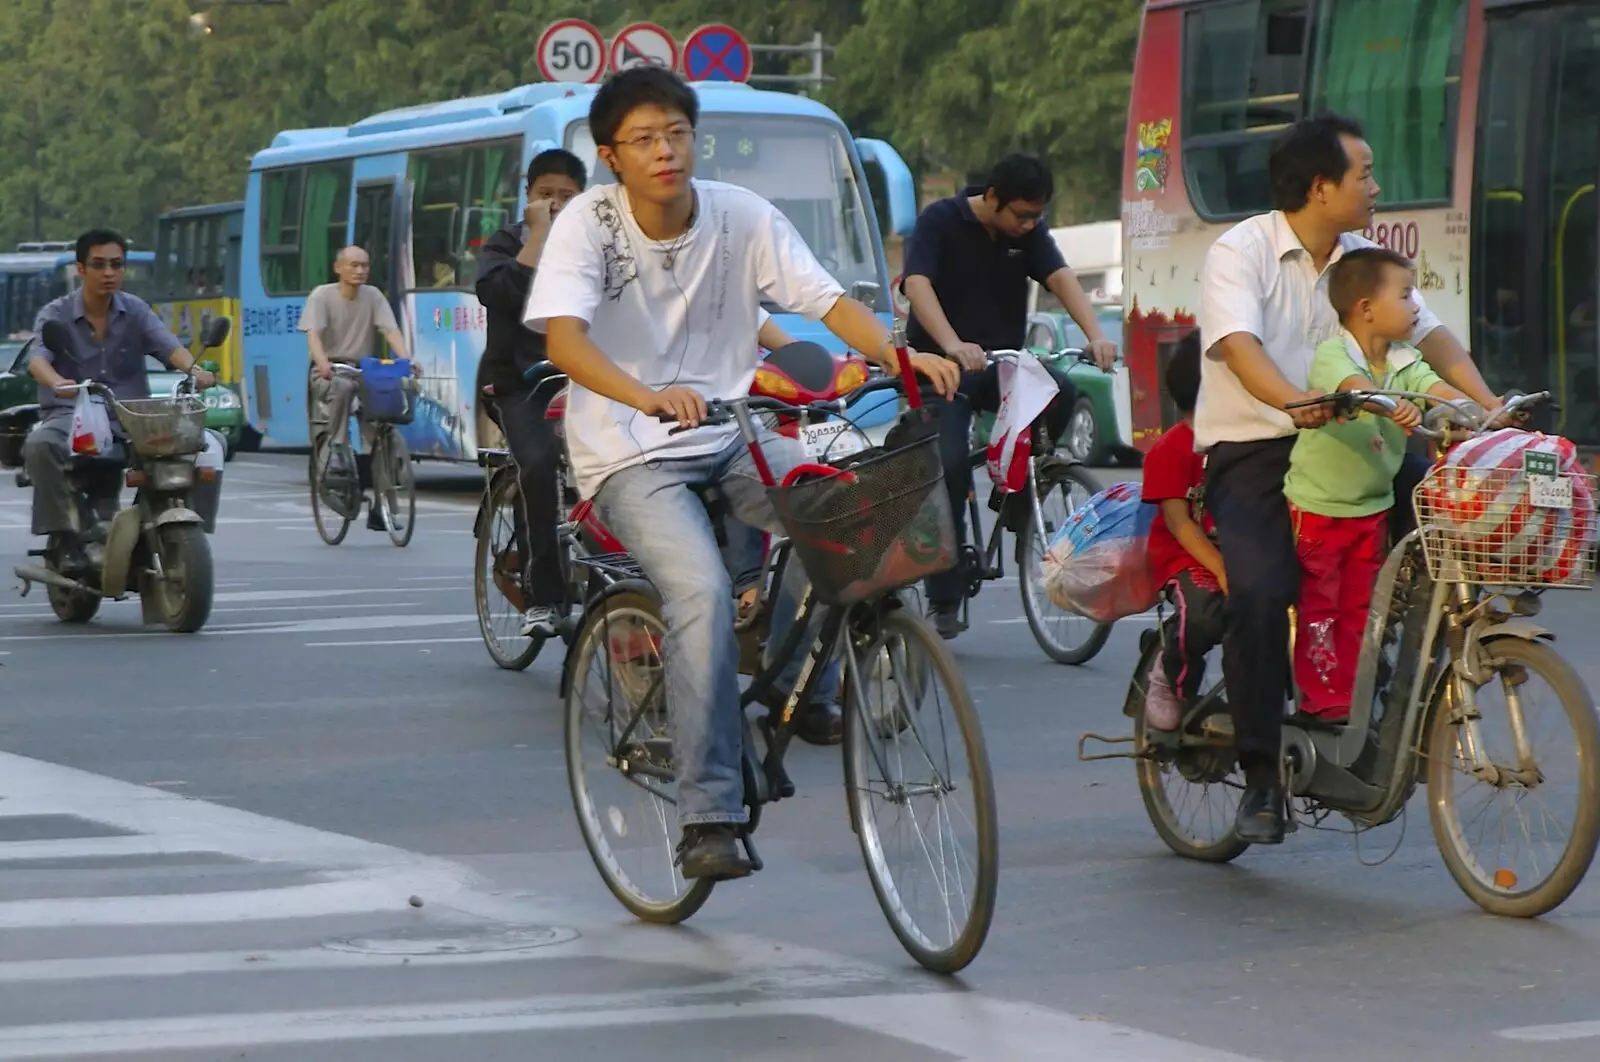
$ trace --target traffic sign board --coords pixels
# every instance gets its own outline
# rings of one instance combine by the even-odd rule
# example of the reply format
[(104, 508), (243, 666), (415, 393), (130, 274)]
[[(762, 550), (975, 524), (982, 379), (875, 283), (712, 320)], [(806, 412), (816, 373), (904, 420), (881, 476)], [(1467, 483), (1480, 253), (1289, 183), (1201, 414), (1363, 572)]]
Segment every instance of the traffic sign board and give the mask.
[(618, 31), (611, 44), (610, 61), (612, 71), (616, 72), (644, 65), (654, 65), (676, 70), (678, 58), (677, 44), (669, 32), (656, 24), (647, 22), (636, 22)]
[(724, 24), (707, 24), (694, 30), (684, 43), (682, 64), (685, 76), (692, 81), (723, 81), (746, 82), (750, 76), (752, 67), (752, 53), (749, 43), (739, 31)]
[(569, 18), (556, 21), (546, 28), (538, 41), (537, 58), (540, 71), (546, 80), (556, 82), (580, 82), (591, 83), (599, 81), (605, 72), (607, 55), (604, 37), (597, 28), (585, 20)]

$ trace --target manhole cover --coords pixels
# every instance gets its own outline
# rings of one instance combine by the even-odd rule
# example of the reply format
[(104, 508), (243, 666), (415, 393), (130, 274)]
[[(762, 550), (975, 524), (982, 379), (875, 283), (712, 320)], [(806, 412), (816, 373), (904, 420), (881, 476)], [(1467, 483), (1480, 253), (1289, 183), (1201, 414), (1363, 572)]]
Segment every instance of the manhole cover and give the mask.
[(335, 951), (403, 956), (470, 954), (524, 950), (564, 943), (578, 937), (577, 931), (566, 927), (488, 925), (451, 929), (436, 926), (408, 928), (385, 934), (328, 942), (323, 946)]

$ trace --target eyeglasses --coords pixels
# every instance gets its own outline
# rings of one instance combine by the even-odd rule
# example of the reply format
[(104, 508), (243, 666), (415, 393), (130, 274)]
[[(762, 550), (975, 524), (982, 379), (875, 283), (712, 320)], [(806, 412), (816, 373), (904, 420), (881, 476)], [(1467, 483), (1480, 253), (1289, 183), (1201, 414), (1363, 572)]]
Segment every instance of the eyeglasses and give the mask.
[(102, 272), (117, 272), (125, 269), (125, 260), (121, 258), (108, 260), (102, 259), (91, 259), (84, 265), (87, 270)]
[(650, 150), (658, 140), (663, 140), (675, 150), (680, 150), (693, 141), (696, 132), (692, 129), (678, 127), (661, 132), (652, 132), (618, 141), (618, 145), (628, 147), (638, 152), (645, 152)]

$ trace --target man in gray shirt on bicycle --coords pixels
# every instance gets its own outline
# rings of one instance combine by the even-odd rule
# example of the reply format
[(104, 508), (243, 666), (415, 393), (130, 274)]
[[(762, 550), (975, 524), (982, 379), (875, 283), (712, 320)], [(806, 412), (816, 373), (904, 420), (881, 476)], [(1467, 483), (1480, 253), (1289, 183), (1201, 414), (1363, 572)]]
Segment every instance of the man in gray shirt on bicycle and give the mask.
[[(298, 325), (307, 336), (310, 353), (309, 407), (313, 445), (317, 435), (331, 427), (332, 442), (348, 445), (348, 424), (352, 400), (357, 390), (357, 376), (335, 371), (334, 364), (354, 366), (375, 353), (376, 339), (380, 334), (398, 358), (407, 358), (407, 350), (391, 306), (382, 292), (368, 284), (371, 259), (361, 247), (349, 246), (340, 251), (333, 266), (338, 282), (318, 286), (309, 294)], [(369, 509), (368, 529), (385, 530), (375, 503)], [(370, 426), (362, 424), (362, 453), (370, 453), (373, 437)], [(412, 373), (421, 376), (421, 366), (413, 361)]]

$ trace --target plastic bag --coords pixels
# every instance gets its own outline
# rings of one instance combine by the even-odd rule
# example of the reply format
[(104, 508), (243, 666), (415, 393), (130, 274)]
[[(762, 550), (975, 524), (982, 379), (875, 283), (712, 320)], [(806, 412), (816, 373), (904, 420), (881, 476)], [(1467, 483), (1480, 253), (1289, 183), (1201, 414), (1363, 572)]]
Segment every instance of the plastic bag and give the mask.
[(109, 416), (102, 399), (86, 390), (79, 390), (74, 407), (71, 437), (71, 449), (74, 454), (89, 456), (97, 456), (109, 450), (113, 441)]
[(1006, 492), (1020, 492), (1026, 484), (1027, 464), (1031, 449), (1029, 427), (1043, 412), (1059, 391), (1059, 386), (1042, 363), (1033, 354), (1018, 354), (1015, 361), (1001, 361), (998, 366), (1001, 399), (986, 451), (988, 472), (993, 482)]
[(1148, 538), (1158, 506), (1140, 501), (1141, 487), (1136, 483), (1118, 483), (1093, 496), (1055, 535), (1043, 560), (1043, 585), (1053, 604), (1100, 623), (1108, 623), (1149, 610), (1155, 604), (1159, 591), (1147, 559)]
[[(1507, 427), (1455, 446), (1417, 490), (1418, 521), (1450, 536), (1449, 551), (1469, 568), (1468, 577), (1498, 585), (1562, 583), (1582, 572), (1586, 553), (1595, 546), (1597, 531), (1593, 484), (1579, 462), (1576, 446), (1565, 438)], [(1549, 454), (1561, 479), (1569, 481), (1572, 494), (1570, 509), (1536, 505), (1526, 469), (1529, 453)]]

